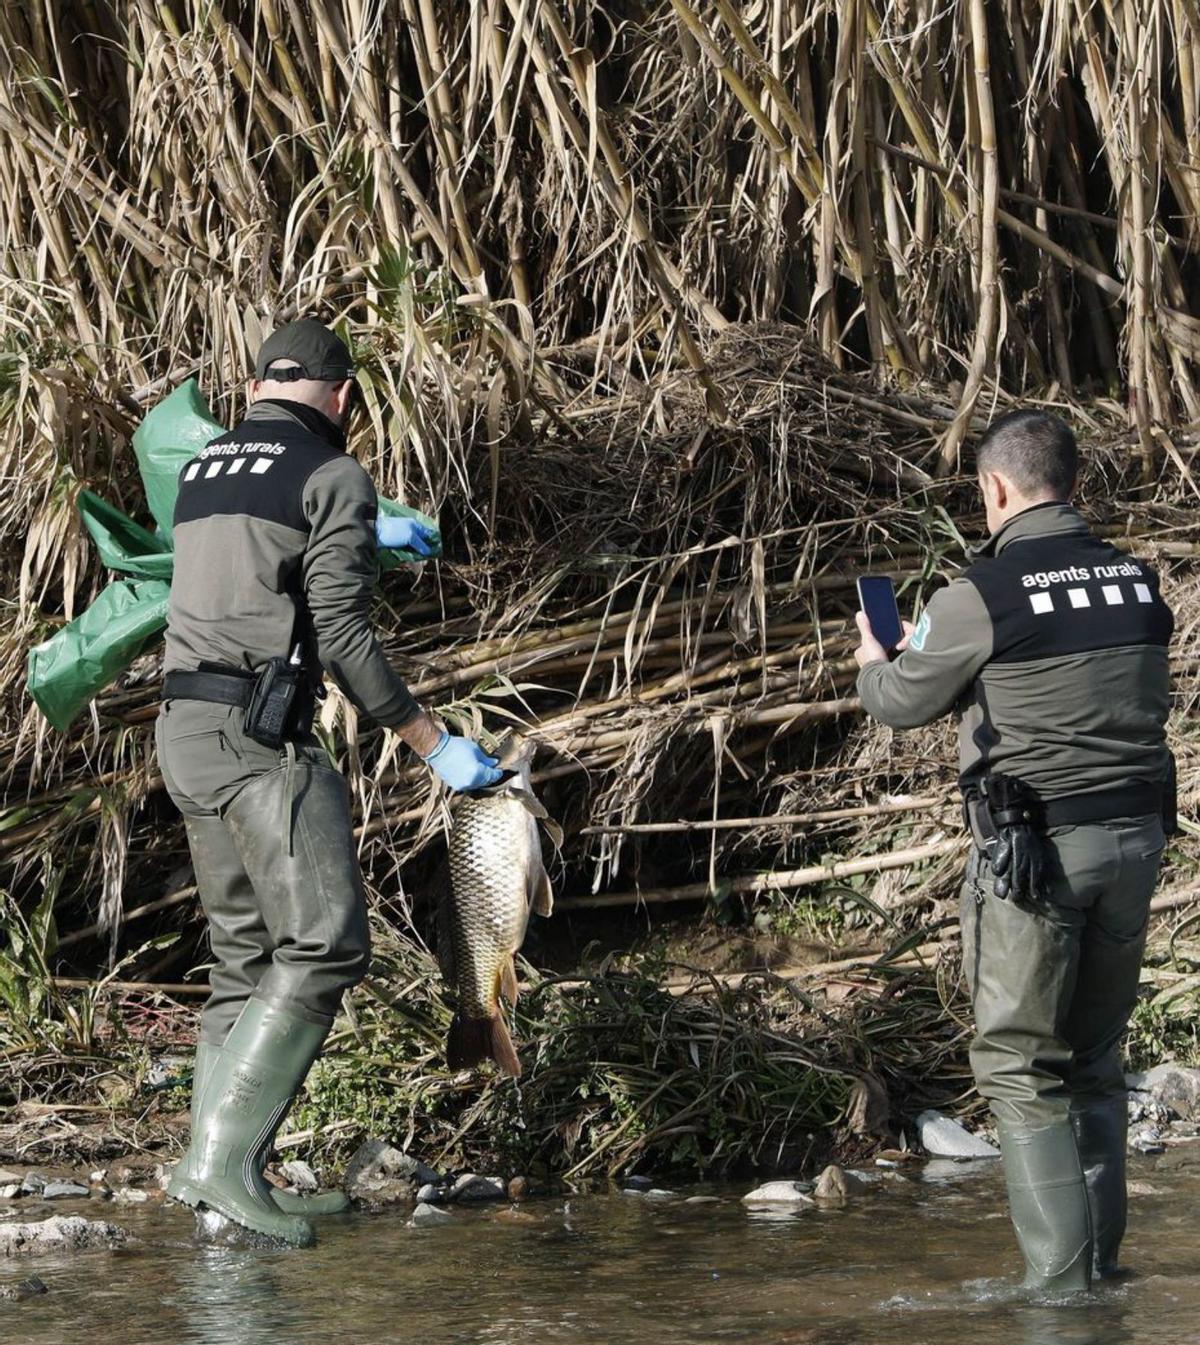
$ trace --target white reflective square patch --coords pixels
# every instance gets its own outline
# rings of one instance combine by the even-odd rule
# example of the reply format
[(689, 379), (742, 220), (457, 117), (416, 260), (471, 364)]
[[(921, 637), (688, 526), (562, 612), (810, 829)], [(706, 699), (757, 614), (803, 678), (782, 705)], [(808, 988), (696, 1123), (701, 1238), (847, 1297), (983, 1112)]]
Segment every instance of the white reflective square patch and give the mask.
[(1124, 600), (1121, 588), (1117, 585), (1104, 585), (1102, 590), (1105, 600), (1108, 605), (1123, 605)]
[(244, 467), (245, 460), (241, 458), (236, 458), (229, 463), (227, 475), (235, 475)]
[(1068, 596), (1072, 607), (1077, 609), (1090, 607), (1090, 599), (1085, 589), (1068, 589)]
[(262, 474), (268, 471), (273, 464), (273, 459), (260, 457), (256, 459), (250, 469), (251, 473), (256, 474)]
[(219, 460), (210, 464), (204, 474), (205, 479), (211, 479), (217, 476), (220, 472), (223, 464)]
[(192, 463), (187, 469), (184, 475), (184, 481), (193, 481), (198, 474), (200, 469), (200, 463)]
[(1052, 596), (1048, 593), (1036, 593), (1029, 596), (1032, 610), (1036, 613), (1040, 614), (1053, 613), (1054, 607)]
[(1133, 587), (1138, 601), (1145, 604), (1151, 603), (1153, 599), (1148, 585), (1141, 583), (1135, 583)]

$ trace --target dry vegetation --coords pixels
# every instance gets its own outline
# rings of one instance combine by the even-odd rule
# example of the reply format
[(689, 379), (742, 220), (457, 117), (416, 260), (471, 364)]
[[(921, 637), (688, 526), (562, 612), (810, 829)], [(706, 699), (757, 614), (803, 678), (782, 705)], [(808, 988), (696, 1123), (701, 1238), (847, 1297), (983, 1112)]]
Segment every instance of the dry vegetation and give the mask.
[[(1200, 791), (1200, 756), (1190, 723), (1197, 660), (1194, 502), (1200, 315), (1193, 313), (1200, 244), (1200, 17), (1190, 0), (816, 3), (351, 0), (336, 4), (52, 1), (0, 9), (0, 437), (6, 801), (0, 831), (10, 949), (7, 1052), (15, 1097), (43, 1096), (66, 1079), (59, 1052), (90, 1053), (122, 1021), (116, 991), (52, 989), (50, 974), (87, 979), (126, 952), (117, 980), (177, 984), (204, 955), (183, 843), (150, 748), (160, 672), (152, 651), (65, 736), (49, 730), (23, 694), (23, 651), (87, 605), (104, 581), (73, 508), (84, 485), (145, 518), (129, 437), (146, 405), (194, 373), (223, 421), (237, 417), (249, 352), (277, 321), (310, 312), (345, 325), (365, 366), (366, 411), (352, 444), (385, 491), (442, 518), (447, 560), (385, 581), (381, 623), (390, 649), (424, 698), (480, 729), (536, 719), (546, 801), (567, 829), (557, 880), (573, 957), (589, 970), (634, 931), (586, 907), (681, 901), (690, 918), (755, 925), (777, 961), (814, 946), (929, 961), (954, 938), (950, 897), (960, 857), (947, 727), (895, 738), (858, 717), (848, 656), (853, 575), (866, 565), (901, 576), (914, 603), (961, 562), (974, 504), (956, 469), (978, 426), (1019, 397), (1041, 400), (1069, 415), (1090, 450), (1084, 500), (1112, 535), (1161, 566), (1179, 613), (1177, 742), (1187, 817)], [(955, 1080), (962, 1025), (926, 1011), (954, 992), (953, 959), (939, 977), (887, 983), (898, 1016), (878, 1030), (880, 974), (864, 972), (836, 1012), (757, 982), (726, 1011), (689, 1002), (683, 1031), (649, 978), (621, 1013), (661, 1024), (635, 1062), (619, 1027), (592, 1056), (563, 1028), (590, 990), (550, 988), (522, 1026), (548, 1062), (537, 1153), (560, 1168), (568, 1133), (601, 1168), (623, 1149), (620, 1126), (660, 1156), (696, 1134), (689, 1161), (728, 1162), (710, 1117), (751, 1105), (720, 1090), (738, 1050), (754, 1053), (747, 1077), (802, 1060), (762, 1037), (756, 1014), (839, 1078), (877, 1068), (895, 1090), (913, 1086), (913, 1023)], [(324, 726), (353, 779), (365, 860), (385, 941), (400, 936), (385, 1001), (364, 993), (363, 1014), (422, 1059), (419, 1086), (356, 1028), (363, 1071), (407, 1100), (386, 1120), (445, 1142), (476, 1095), (436, 1074), (437, 1003), (419, 996), (424, 1047), (397, 1027), (393, 982), (418, 973), (444, 818), (423, 774), (333, 695)], [(756, 1120), (754, 1158), (838, 1114), (846, 1092), (820, 1086)], [(701, 1091), (651, 1095), (660, 1046), (683, 1072), (702, 1042)], [(1191, 833), (1173, 850), (1166, 882), (1171, 914), (1187, 908), (1196, 851)], [(1159, 992), (1196, 993), (1186, 936), (1160, 970)], [(565, 1115), (563, 1070), (587, 1060), (592, 1102)], [(353, 1109), (345, 1083), (310, 1120), (319, 1130)]]

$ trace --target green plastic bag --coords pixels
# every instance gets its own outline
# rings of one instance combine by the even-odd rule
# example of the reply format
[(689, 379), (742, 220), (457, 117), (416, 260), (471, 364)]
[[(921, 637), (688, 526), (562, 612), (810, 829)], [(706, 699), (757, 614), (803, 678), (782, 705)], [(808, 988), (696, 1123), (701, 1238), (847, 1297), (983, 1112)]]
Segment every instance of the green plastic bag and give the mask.
[(170, 579), (173, 572), (173, 553), (170, 543), (159, 534), (152, 534), (118, 509), (89, 490), (80, 490), (77, 504), (83, 523), (93, 540), (103, 562), (108, 568), (144, 578)]
[[(76, 505), (106, 567), (135, 576), (134, 580), (110, 582), (87, 611), (28, 653), (26, 687), (52, 726), (64, 731), (76, 714), (125, 670), (166, 626), (173, 557), (172, 521), (181, 468), (224, 429), (214, 421), (194, 379), (176, 389), (146, 415), (133, 440), (150, 510), (159, 528), (153, 533), (89, 490), (81, 490)], [(432, 555), (441, 555), (441, 540), (435, 519), (380, 496), (379, 507), (382, 513), (419, 519), (432, 534)], [(379, 565), (383, 572), (405, 562), (426, 559), (404, 549), (380, 548)]]
[(82, 615), (62, 628), (52, 638), (30, 649), (28, 660), (28, 687), (41, 711), (54, 727), (63, 731), (97, 693), (116, 679), (162, 630), (166, 624), (170, 584), (159, 579), (113, 580)]
[(214, 439), (226, 432), (214, 419), (194, 377), (178, 387), (148, 412), (133, 437), (133, 446), (146, 492), (147, 505), (161, 533), (169, 543), (173, 540), (172, 525), (179, 475), (184, 465)]

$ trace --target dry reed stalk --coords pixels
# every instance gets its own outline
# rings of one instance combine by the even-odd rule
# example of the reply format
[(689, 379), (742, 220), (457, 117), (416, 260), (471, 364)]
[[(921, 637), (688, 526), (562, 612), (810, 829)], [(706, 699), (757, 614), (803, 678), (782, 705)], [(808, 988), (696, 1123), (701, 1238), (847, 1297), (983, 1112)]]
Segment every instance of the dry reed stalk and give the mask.
[[(159, 683), (152, 652), (64, 738), (31, 714), (15, 670), (26, 647), (85, 606), (103, 581), (73, 509), (82, 484), (145, 516), (128, 440), (145, 405), (194, 370), (224, 421), (237, 416), (247, 355), (270, 324), (305, 311), (344, 321), (367, 366), (367, 415), (351, 446), (383, 487), (443, 516), (450, 560), (386, 584), (387, 647), (416, 685), (468, 729), (540, 721), (550, 802), (570, 818), (564, 890), (685, 886), (704, 873), (805, 872), (823, 855), (808, 837), (711, 825), (714, 816), (830, 816), (839, 863), (938, 845), (939, 808), (891, 814), (874, 801), (886, 793), (934, 797), (947, 785), (942, 731), (895, 741), (858, 718), (844, 643), (855, 572), (893, 572), (910, 602), (962, 563), (951, 521), (973, 506), (952, 481), (930, 480), (930, 458), (955, 462), (993, 410), (1031, 399), (1068, 413), (1094, 447), (1085, 494), (1120, 540), (1163, 565), (1182, 616), (1175, 662), (1180, 707), (1194, 703), (1196, 615), (1192, 521), (1200, 318), (1195, 302), (1200, 126), (1191, 5), (1145, 0), (1120, 8), (1057, 0), (1045, 24), (1030, 5), (893, 6), (676, 1), (659, 9), (551, 0), (464, 5), (402, 0), (306, 7), (295, 0), (0, 9), (0, 473), (25, 487), (0, 500), (0, 536), (13, 581), (6, 602), (4, 881), (30, 904), (50, 871), (64, 876), (63, 928), (86, 932), (127, 864), (128, 904), (152, 928), (165, 874), (181, 855), (147, 746)], [(418, 892), (438, 847), (425, 778), (334, 697), (326, 730), (353, 776), (364, 863), (394, 901), (397, 871)], [(1134, 391), (1136, 445), (1122, 432), (1124, 388)], [(1109, 397), (1063, 406), (1060, 387)], [(1195, 779), (1195, 751), (1180, 738), (1185, 781)], [(924, 905), (947, 887), (903, 887)]]

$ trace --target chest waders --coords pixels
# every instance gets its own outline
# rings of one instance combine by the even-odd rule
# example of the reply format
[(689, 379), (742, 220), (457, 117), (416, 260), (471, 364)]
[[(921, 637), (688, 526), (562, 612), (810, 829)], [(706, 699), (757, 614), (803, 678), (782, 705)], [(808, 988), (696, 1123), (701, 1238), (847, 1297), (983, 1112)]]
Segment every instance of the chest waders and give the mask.
[(274, 1191), (262, 1175), (276, 1133), (320, 1050), (345, 991), (362, 977), (370, 960), (365, 905), (345, 782), (313, 741), (304, 738), (273, 751), (246, 736), (240, 707), (180, 698), (166, 702), (158, 724), (159, 758), (171, 795), (183, 810), (213, 949), (212, 996), (203, 1013), (190, 1146), (170, 1178), (167, 1194), (195, 1208), (209, 1208), (256, 1232), (298, 1246), (312, 1245), (314, 1232), (306, 1216), (346, 1208), (339, 1193), (311, 1202)]

